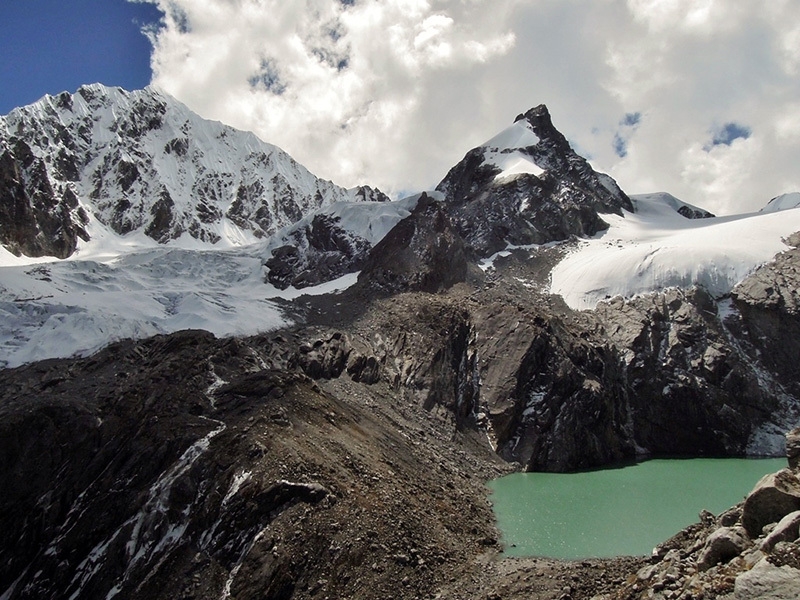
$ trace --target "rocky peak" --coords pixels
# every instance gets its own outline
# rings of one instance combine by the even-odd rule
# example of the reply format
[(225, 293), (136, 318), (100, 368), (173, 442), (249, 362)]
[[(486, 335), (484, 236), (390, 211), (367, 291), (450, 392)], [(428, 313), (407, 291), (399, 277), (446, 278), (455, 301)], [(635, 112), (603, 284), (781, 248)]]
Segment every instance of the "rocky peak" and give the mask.
[(554, 127), (547, 106), (540, 105), (517, 117), (514, 124), (480, 146), (471, 150), (447, 175), (436, 188), (444, 195), (448, 211), (470, 250), (478, 256), (488, 256), (511, 245), (539, 244), (566, 239), (572, 235), (592, 235), (608, 227), (599, 215), (603, 213), (621, 214), (622, 209), (633, 210), (630, 200), (609, 176), (595, 172), (584, 158), (575, 153), (564, 136)]
[(372, 250), (359, 276), (359, 286), (390, 293), (405, 291), (437, 292), (464, 280), (467, 272), (467, 262), (462, 239), (452, 225), (444, 206), (433, 198), (423, 193), (409, 216), (398, 223)]

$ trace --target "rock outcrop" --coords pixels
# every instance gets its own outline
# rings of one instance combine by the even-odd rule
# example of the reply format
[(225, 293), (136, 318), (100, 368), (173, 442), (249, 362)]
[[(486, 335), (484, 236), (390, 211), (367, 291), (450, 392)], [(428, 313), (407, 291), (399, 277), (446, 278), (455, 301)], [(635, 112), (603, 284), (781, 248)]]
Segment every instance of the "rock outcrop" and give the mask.
[(302, 288), (319, 284), (335, 279), (341, 275), (359, 270), (366, 260), (368, 252), (371, 248), (370, 243), (364, 238), (346, 231), (339, 227), (337, 218), (322, 214), (314, 215), (309, 225), (292, 233), (290, 242), (273, 250), (271, 256), (265, 263), (267, 270), (267, 280), (279, 289), (285, 289), (289, 287)]
[(385, 294), (412, 291), (437, 292), (448, 288), (466, 279), (468, 266), (463, 241), (451, 224), (444, 205), (423, 193), (411, 214), (399, 223), (373, 248), (363, 266), (358, 285)]
[(788, 393), (796, 397), (800, 396), (800, 367), (796, 358), (800, 352), (800, 271), (798, 267), (800, 260), (800, 233), (790, 237), (787, 241), (793, 248), (776, 256), (774, 261), (765, 264), (735, 288), (732, 295), (737, 310), (741, 313), (744, 324), (743, 332), (769, 369), (777, 374)]
[(10, 147), (0, 143), (0, 224), (0, 241), (6, 249), (18, 256), (22, 254), (33, 257), (48, 256), (63, 258), (70, 256), (75, 251), (79, 239), (88, 240), (86, 228), (89, 218), (70, 187), (61, 186), (54, 188), (49, 179), (44, 161), (35, 155), (25, 141), (18, 139)]
[(466, 299), (476, 327), (481, 366), (481, 409), (490, 421), (497, 450), (505, 459), (518, 462), (528, 469), (560, 471), (591, 467), (641, 455), (738, 456), (750, 454), (778, 454), (784, 451), (783, 433), (795, 423), (798, 402), (788, 395), (779, 378), (760, 357), (744, 328), (747, 321), (728, 300), (720, 304), (700, 288), (686, 290), (672, 289), (627, 300), (617, 298), (599, 305), (595, 311), (577, 313), (544, 292), (549, 263), (559, 260), (560, 248), (541, 248), (533, 251), (521, 250), (494, 264), (484, 287)]

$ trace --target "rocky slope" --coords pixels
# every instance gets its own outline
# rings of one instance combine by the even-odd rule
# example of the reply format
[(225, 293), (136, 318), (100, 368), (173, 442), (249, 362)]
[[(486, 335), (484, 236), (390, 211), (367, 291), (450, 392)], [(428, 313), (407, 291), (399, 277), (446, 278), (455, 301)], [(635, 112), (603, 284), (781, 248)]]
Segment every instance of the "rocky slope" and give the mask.
[[(326, 379), (344, 366), (335, 362), (317, 369), (311, 356), (323, 346), (334, 347), (338, 339), (318, 338), (308, 331), (242, 340), (217, 340), (205, 332), (190, 331), (137, 343), (124, 342), (86, 360), (46, 362), (3, 372), (0, 427), (1, 479), (6, 487), (0, 512), (0, 588), (6, 598), (118, 597), (133, 598), (242, 598), (427, 596), (450, 577), (463, 575), (470, 561), (497, 543), (481, 481), (501, 468), (472, 434), (455, 432), (449, 414), (422, 411), (381, 379), (368, 386)], [(354, 359), (348, 369), (367, 378)]]
[(345, 190), (328, 181), (319, 180), (280, 149), (257, 139), (254, 135), (200, 118), (174, 99), (151, 88), (130, 92), (97, 84), (80, 88), (75, 94), (63, 93), (15, 110), (0, 119), (0, 242), (15, 255), (68, 257), (77, 249), (79, 239), (85, 241), (105, 228), (121, 236), (137, 231), (162, 244), (184, 237), (210, 245), (222, 242), (229, 245), (255, 241), (295, 222), (313, 210), (333, 202), (387, 200), (379, 191), (365, 187)]

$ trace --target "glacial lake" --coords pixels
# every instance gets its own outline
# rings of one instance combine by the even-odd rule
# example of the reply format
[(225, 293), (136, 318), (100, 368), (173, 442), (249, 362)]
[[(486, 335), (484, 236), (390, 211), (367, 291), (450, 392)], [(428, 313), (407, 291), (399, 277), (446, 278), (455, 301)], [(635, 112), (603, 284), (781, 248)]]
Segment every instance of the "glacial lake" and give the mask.
[(787, 467), (786, 458), (769, 459), (654, 459), (624, 467), (565, 474), (541, 473), (516, 473), (488, 482), (492, 492), (490, 496), (507, 556), (533, 556), (569, 559), (631, 555), (649, 555), (654, 547), (688, 525), (698, 522), (698, 514), (705, 508), (716, 515), (743, 500), (762, 476)]

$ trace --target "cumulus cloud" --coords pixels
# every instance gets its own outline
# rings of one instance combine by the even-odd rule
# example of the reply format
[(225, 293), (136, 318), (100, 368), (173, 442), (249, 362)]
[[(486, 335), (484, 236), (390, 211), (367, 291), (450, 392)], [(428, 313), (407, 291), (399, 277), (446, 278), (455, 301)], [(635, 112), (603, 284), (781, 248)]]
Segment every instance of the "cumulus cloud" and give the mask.
[(394, 194), (431, 187), (470, 149), (513, 121), (516, 115), (541, 102), (548, 104), (556, 124), (596, 168), (611, 173), (629, 193), (663, 190), (719, 213), (756, 209), (778, 193), (800, 189), (800, 120), (797, 100), (800, 96), (800, 2), (789, 0), (727, 2), (723, 0), (604, 0), (589, 3), (579, 0), (297, 0), (147, 0), (162, 9), (163, 22), (151, 29), (153, 84), (178, 98), (200, 114), (248, 130), (281, 147), (319, 175), (347, 186), (368, 182)]

